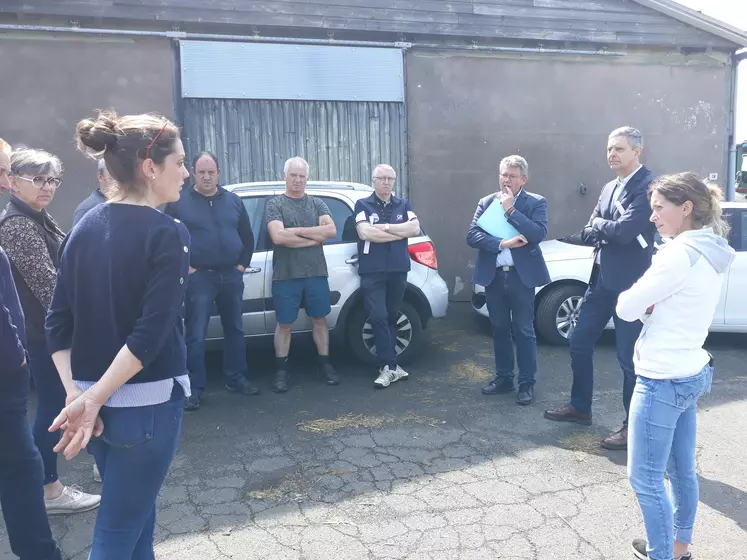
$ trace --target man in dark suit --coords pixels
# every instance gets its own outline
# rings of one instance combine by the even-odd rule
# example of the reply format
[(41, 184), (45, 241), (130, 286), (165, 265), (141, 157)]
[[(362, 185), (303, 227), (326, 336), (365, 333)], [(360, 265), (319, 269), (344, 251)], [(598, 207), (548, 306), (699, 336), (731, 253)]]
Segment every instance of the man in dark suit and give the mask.
[(623, 400), (626, 416), (622, 428), (602, 441), (601, 445), (607, 449), (622, 450), (627, 449), (627, 415), (636, 380), (633, 362), (634, 346), (642, 327), (640, 320), (633, 323), (620, 320), (614, 312), (619, 294), (632, 286), (650, 266), (654, 242), (654, 226), (649, 220), (651, 212), (648, 197), (648, 187), (655, 177), (651, 171), (639, 162), (644, 143), (640, 131), (630, 127), (623, 127), (612, 132), (608, 140), (607, 157), (609, 165), (618, 178), (605, 185), (587, 226), (575, 238), (576, 242), (595, 247), (593, 267), (589, 285), (569, 340), (573, 381), (570, 403), (545, 411), (545, 417), (551, 420), (591, 424), (592, 417), (591, 410), (593, 390), (593, 363), (594, 347), (610, 318), (614, 319), (618, 360), (623, 372)]
[[(533, 401), (533, 390), (537, 367), (536, 340), (534, 329), (534, 304), (535, 288), (549, 283), (550, 278), (539, 244), (547, 235), (547, 201), (541, 196), (522, 189), (528, 180), (528, 164), (522, 156), (509, 156), (502, 160), (499, 169), (500, 191), (480, 200), (467, 235), (468, 246), (479, 249), (472, 282), (485, 287), (486, 300), (493, 332), (496, 378), (481, 391), (486, 395), (514, 392), (514, 353), (512, 335), (516, 343), (519, 387), (516, 399), (517, 404), (528, 405)], [(502, 206), (507, 220), (520, 234), (508, 239), (492, 236), (477, 224), (481, 216), (494, 203)]]

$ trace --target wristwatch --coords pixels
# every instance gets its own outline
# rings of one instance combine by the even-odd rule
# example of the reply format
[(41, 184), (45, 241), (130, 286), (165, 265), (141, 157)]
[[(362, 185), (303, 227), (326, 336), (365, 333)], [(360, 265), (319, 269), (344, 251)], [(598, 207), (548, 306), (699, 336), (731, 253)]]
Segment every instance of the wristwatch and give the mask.
[(384, 232), (385, 230), (385, 232), (389, 232), (390, 228), (390, 224), (385, 224)]

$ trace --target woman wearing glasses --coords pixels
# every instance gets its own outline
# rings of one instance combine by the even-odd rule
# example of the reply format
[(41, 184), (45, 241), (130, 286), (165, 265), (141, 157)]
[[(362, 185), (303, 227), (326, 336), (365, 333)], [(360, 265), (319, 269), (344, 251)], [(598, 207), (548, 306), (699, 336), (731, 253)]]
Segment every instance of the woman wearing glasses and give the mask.
[(58, 478), (57, 453), (53, 450), (59, 439), (59, 434), (49, 432), (48, 428), (65, 403), (65, 392), (46, 345), (44, 323), (55, 286), (58, 261), (57, 253), (64, 234), (45, 208), (50, 204), (61, 181), (62, 165), (58, 157), (42, 150), (25, 149), (12, 153), (10, 174), (11, 199), (0, 216), (0, 244), (5, 250), (11, 262), (13, 274), (25, 317), (28, 345), (29, 364), (38, 399), (37, 409), (33, 429), (35, 443), (41, 454), (45, 470), (44, 489), (45, 502), (48, 514), (66, 514), (87, 511), (98, 507), (101, 496), (87, 494), (61, 483)]
[(184, 224), (156, 210), (163, 204), (179, 200), (181, 188), (188, 174), (184, 166), (184, 150), (176, 125), (157, 115), (119, 116), (106, 112), (78, 123), (76, 134), (80, 150), (96, 159), (103, 157), (116, 185), (108, 192), (108, 202), (88, 211), (62, 244), (58, 280), (46, 322), (48, 345), (67, 393), (68, 404), (50, 426), (64, 432), (57, 449), (70, 459), (86, 446), (95, 457), (103, 479), (102, 497), (89, 560), (152, 560), (157, 496), (173, 459), (180, 434), (185, 396), (190, 394), (183, 329), (183, 304), (189, 264), (189, 235)]

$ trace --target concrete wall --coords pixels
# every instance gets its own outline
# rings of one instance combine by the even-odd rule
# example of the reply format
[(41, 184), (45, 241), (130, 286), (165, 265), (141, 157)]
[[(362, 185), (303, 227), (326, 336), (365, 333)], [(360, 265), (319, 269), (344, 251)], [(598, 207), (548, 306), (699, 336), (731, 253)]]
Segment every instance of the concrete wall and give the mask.
[[(702, 174), (719, 173), (719, 184), (725, 185), (729, 70), (725, 59), (697, 56), (638, 54), (616, 58), (574, 58), (546, 55), (520, 56), (408, 52), (406, 59), (409, 160), (411, 199), (426, 229), (437, 245), (440, 271), (451, 287), (453, 299), (468, 299), (476, 252), (465, 244), (466, 232), (479, 198), (497, 190), (497, 169), (500, 158), (517, 152), (528, 160), (531, 171), (527, 188), (548, 198), (550, 224), (548, 239), (577, 231), (585, 224), (604, 183), (612, 178), (606, 163), (606, 141), (609, 132), (620, 125), (640, 127), (645, 139), (644, 161), (656, 174), (691, 170)], [(580, 193), (581, 182), (589, 188), (586, 195)]]
[(74, 208), (96, 187), (96, 163), (76, 151), (74, 139), (75, 124), (81, 119), (94, 114), (96, 109), (113, 108), (120, 114), (139, 113), (156, 111), (172, 118), (174, 111), (174, 65), (171, 43), (167, 40), (137, 40), (118, 38), (105, 39), (47, 35), (43, 37), (0, 35), (0, 74), (2, 95), (0, 105), (0, 135), (13, 145), (19, 144), (51, 151), (62, 159), (65, 169), (63, 181), (49, 210), (65, 231), (70, 227)]

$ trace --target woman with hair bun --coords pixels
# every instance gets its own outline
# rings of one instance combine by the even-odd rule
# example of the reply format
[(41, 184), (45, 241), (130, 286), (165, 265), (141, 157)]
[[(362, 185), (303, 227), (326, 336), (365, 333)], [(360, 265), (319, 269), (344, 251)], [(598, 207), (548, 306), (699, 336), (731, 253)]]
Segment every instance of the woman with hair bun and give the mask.
[(157, 496), (173, 459), (180, 434), (185, 396), (190, 394), (183, 334), (182, 310), (189, 259), (189, 235), (184, 225), (156, 210), (160, 205), (177, 200), (187, 175), (184, 150), (177, 127), (164, 117), (149, 114), (118, 117), (114, 112), (103, 112), (95, 119), (82, 120), (75, 131), (79, 149), (93, 158), (102, 157), (116, 182), (107, 202), (89, 210), (62, 244), (57, 282), (46, 324), (48, 345), (67, 394), (67, 404), (49, 429), (64, 431), (56, 449), (70, 459), (86, 446), (94, 456), (103, 480), (102, 496), (89, 560), (152, 560)]
[[(619, 296), (616, 312), (625, 321), (643, 320), (644, 325), (635, 346), (634, 360), (637, 380), (631, 404), (628, 441), (628, 476), (642, 511), (647, 540), (637, 539), (632, 542), (634, 555), (641, 560), (690, 560), (689, 550), (699, 496), (698, 482), (695, 470), (696, 408), (699, 398), (710, 390), (713, 371), (713, 359), (703, 348), (720, 296), (723, 275), (734, 259), (734, 251), (722, 236), (727, 234), (728, 227), (721, 217), (721, 190), (716, 186), (705, 185), (693, 172), (659, 177), (649, 188), (652, 215), (650, 219), (666, 242), (654, 257), (651, 267), (630, 289)], [(665, 472), (671, 481), (671, 500), (667, 495), (664, 482)]]

